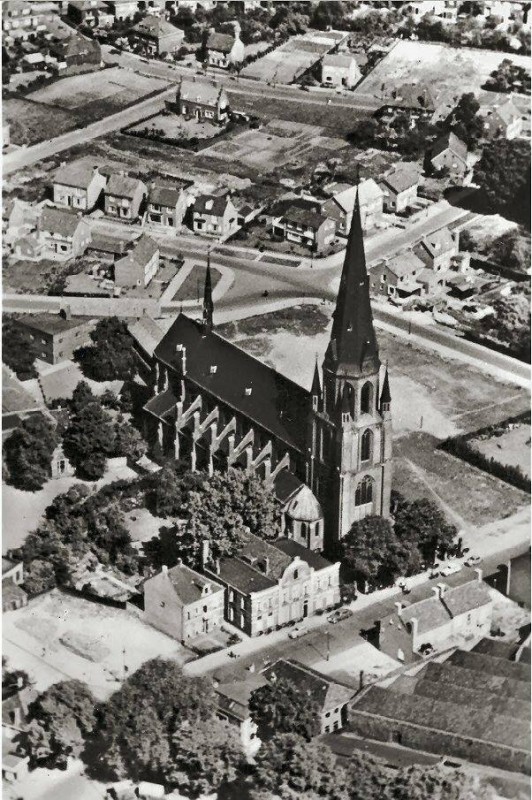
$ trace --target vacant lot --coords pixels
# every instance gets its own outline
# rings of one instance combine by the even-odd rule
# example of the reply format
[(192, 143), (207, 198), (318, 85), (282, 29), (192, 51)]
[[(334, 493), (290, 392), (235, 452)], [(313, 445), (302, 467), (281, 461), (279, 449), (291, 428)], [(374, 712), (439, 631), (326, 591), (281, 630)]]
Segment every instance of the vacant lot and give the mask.
[(465, 48), (454, 48), (441, 44), (406, 41), (399, 41), (360, 84), (356, 91), (381, 97), (383, 83), (388, 90), (404, 83), (416, 83), (428, 85), (435, 94), (438, 100), (448, 100), (467, 92), (478, 92), (492, 71), (496, 69), (505, 57), (514, 63), (529, 69), (530, 59), (526, 56)]
[(487, 457), (492, 458), (504, 465), (519, 467), (524, 475), (530, 475), (531, 439), (531, 424), (522, 424), (506, 430), (500, 434), (470, 440), (470, 444), (477, 450)]
[[(127, 611), (105, 606), (55, 590), (31, 601), (29, 606), (3, 615), (3, 633), (4, 651), (12, 668), (25, 669), (36, 683), (36, 688), (41, 691), (55, 681), (72, 678), (86, 682), (99, 699), (103, 699), (118, 687), (120, 681), (147, 660), (160, 655), (183, 663), (191, 658), (191, 653), (173, 639), (145, 624), (137, 616)], [(90, 658), (82, 654), (90, 647)]]
[(2, 102), (2, 114), (4, 122), (9, 123), (11, 139), (14, 144), (21, 145), (31, 145), (44, 140), (53, 138), (78, 127), (78, 117), (75, 113), (58, 108), (53, 110), (29, 99), (16, 99), (10, 98)]
[(160, 114), (128, 129), (128, 131), (139, 133), (148, 137), (150, 133), (156, 132), (158, 136), (163, 137), (170, 140), (173, 139), (187, 140), (192, 138), (203, 139), (208, 139), (220, 133), (221, 129), (220, 126), (206, 122), (200, 122), (194, 119), (188, 120), (175, 114)]

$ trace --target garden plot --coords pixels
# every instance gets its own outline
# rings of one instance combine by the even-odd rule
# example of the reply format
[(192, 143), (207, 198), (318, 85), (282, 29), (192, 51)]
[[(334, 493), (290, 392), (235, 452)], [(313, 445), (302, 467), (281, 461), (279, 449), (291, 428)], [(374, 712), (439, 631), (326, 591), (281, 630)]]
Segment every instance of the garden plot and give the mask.
[(471, 439), (469, 443), (478, 451), (488, 458), (492, 458), (503, 465), (518, 467), (524, 475), (530, 476), (531, 440), (531, 427), (529, 423), (518, 424), (514, 423), (512, 427), (498, 433), (493, 433), (488, 436)]
[(514, 64), (529, 69), (530, 61), (529, 57), (514, 54), (464, 48), (454, 48), (441, 44), (406, 41), (399, 41), (366, 77), (355, 91), (381, 98), (383, 84), (389, 92), (393, 87), (408, 83), (427, 84), (435, 94), (438, 101), (459, 97), (462, 93), (473, 92), (478, 93), (488, 77), (499, 65), (503, 59), (510, 59)]

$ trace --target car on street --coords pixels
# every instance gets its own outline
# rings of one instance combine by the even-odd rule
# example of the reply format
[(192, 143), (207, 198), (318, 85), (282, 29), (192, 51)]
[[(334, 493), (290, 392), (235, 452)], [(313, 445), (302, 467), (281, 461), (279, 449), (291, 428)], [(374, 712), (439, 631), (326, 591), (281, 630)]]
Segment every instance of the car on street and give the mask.
[(419, 653), (423, 656), (427, 656), (433, 653), (434, 651), (434, 647), (429, 643), (425, 643), (421, 645), (419, 649)]
[(347, 608), (342, 608), (336, 610), (327, 617), (328, 622), (334, 624), (339, 622), (352, 616), (353, 612)]
[(301, 637), (309, 633), (311, 631), (307, 626), (299, 625), (289, 632), (288, 636), (292, 639), (296, 639)]
[(440, 570), (440, 575), (445, 577), (449, 576), (458, 572), (462, 569), (462, 565), (458, 562), (449, 562), (443, 566)]
[(480, 556), (475, 555), (471, 555), (473, 556), (468, 557), (466, 561), (464, 563), (466, 567), (471, 567), (475, 566), (479, 564), (481, 560)]

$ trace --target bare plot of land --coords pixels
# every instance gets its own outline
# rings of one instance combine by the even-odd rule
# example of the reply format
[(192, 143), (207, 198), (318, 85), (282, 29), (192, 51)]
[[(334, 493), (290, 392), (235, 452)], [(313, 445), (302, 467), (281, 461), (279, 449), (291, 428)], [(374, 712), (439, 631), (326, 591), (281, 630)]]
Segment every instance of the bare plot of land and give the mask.
[(11, 140), (17, 145), (31, 145), (44, 140), (54, 138), (77, 127), (78, 121), (76, 114), (64, 109), (54, 109), (52, 114), (50, 108), (27, 99), (20, 99), (10, 98), (2, 102), (2, 114), (4, 122), (9, 123)]
[(220, 127), (208, 122), (200, 122), (194, 119), (188, 120), (175, 114), (160, 114), (156, 116), (144, 121), (129, 129), (131, 131), (141, 133), (148, 136), (150, 132), (155, 132), (160, 136), (166, 139), (189, 139), (193, 138), (202, 139), (208, 139), (220, 133)]
[(504, 465), (519, 467), (525, 476), (530, 474), (531, 440), (531, 424), (522, 424), (506, 430), (501, 434), (469, 440), (471, 445), (485, 456), (494, 459)]
[(515, 64), (529, 69), (530, 57), (511, 54), (466, 48), (453, 48), (442, 44), (406, 41), (399, 41), (358, 86), (356, 91), (381, 97), (383, 84), (389, 90), (393, 85), (398, 86), (404, 83), (417, 83), (427, 85), (435, 92), (438, 100), (451, 99), (467, 92), (478, 92), (492, 71), (496, 69), (504, 58), (508, 58)]
[(158, 656), (171, 658), (182, 664), (191, 657), (190, 652), (174, 640), (149, 626), (131, 612), (105, 606), (55, 590), (31, 601), (27, 607), (5, 614), (3, 618), (3, 631), (4, 651), (12, 668), (25, 669), (36, 682), (36, 688), (42, 690), (53, 682), (69, 677), (87, 682), (98, 698), (104, 698), (118, 687), (118, 682), (148, 659)]

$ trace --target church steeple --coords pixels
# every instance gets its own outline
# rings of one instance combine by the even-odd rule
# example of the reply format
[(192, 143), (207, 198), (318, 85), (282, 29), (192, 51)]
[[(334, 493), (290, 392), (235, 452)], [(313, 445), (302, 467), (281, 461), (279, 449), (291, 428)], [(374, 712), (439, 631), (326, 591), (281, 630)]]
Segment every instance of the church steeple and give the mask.
[(322, 392), (321, 383), (318, 364), (317, 357), (316, 359), (315, 368), (313, 378), (311, 390), (312, 404), (314, 409), (318, 410), (321, 403)]
[(204, 330), (210, 332), (213, 328), (213, 310), (212, 287), (212, 281), (210, 263), (210, 252), (207, 258), (207, 266), (204, 290), (203, 307), (203, 324)]
[(380, 409), (382, 414), (385, 411), (389, 411), (391, 402), (391, 395), (389, 383), (388, 370), (387, 366), (386, 366), (381, 395), (380, 400)]
[(349, 234), (336, 307), (333, 318), (331, 338), (325, 359), (326, 363), (336, 371), (354, 377), (375, 372), (380, 365), (370, 301), (369, 282), (366, 268), (358, 184), (357, 186), (351, 228)]

